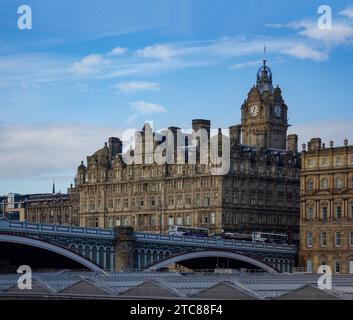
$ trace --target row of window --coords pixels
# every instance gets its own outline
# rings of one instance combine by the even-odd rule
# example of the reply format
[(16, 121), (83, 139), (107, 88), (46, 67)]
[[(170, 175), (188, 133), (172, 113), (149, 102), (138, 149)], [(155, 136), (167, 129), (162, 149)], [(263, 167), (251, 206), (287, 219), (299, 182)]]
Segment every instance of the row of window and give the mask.
[[(334, 188), (336, 189), (340, 189), (344, 187), (343, 180), (343, 178), (341, 177), (336, 177), (335, 181), (334, 182)], [(329, 188), (329, 182), (327, 178), (323, 178), (320, 182), (320, 188), (321, 190), (325, 190)], [(314, 191), (315, 187), (314, 181), (313, 179), (309, 179), (307, 182), (307, 190), (310, 192)], [(350, 177), (350, 182), (349, 187), (352, 188), (353, 188), (353, 176), (351, 179)]]
[[(162, 191), (162, 182), (152, 182), (154, 183), (123, 184), (113, 185), (107, 186), (106, 190), (108, 195), (115, 194), (126, 194), (130, 192), (134, 193), (151, 192), (158, 192)], [(203, 179), (191, 180), (183, 179), (172, 181), (168, 181), (166, 184), (166, 190), (191, 190), (193, 185), (197, 189), (206, 189), (212, 187), (214, 188), (218, 186), (218, 183), (216, 179), (204, 178)], [(103, 190), (97, 190), (92, 186), (85, 190), (85, 195), (93, 195), (103, 193)]]
[[(150, 196), (146, 206), (145, 197), (133, 197), (129, 202), (129, 198), (119, 199), (107, 199), (107, 209), (119, 209), (140, 208), (162, 206), (161, 196)], [(193, 201), (191, 195), (188, 194), (184, 195), (180, 194), (178, 195), (172, 195), (168, 196), (166, 205), (170, 208), (176, 207), (181, 207), (185, 205), (192, 205)], [(100, 200), (91, 200), (88, 207), (88, 202), (86, 201), (83, 202), (83, 207), (85, 211), (94, 212), (97, 210), (103, 210), (103, 202)], [(203, 206), (207, 207), (211, 205), (211, 199), (209, 194), (205, 194), (202, 198), (200, 194), (196, 194), (194, 201), (195, 205), (199, 206)], [(218, 193), (213, 194), (213, 201), (216, 202), (218, 197)]]
[[(161, 216), (157, 214), (152, 215), (122, 216), (113, 217), (109, 217), (107, 223), (108, 227), (121, 226), (131, 226), (140, 228), (149, 227), (156, 227), (161, 225)], [(167, 222), (166, 220), (168, 226), (177, 225), (183, 226), (181, 225), (192, 226), (192, 217), (188, 214), (175, 216), (171, 215), (167, 216)], [(199, 224), (210, 225), (214, 225), (216, 222), (216, 213), (205, 213), (200, 215), (199, 216)], [(88, 225), (92, 227), (99, 227), (99, 217), (92, 217), (88, 219)]]
[(223, 215), (223, 222), (231, 224), (245, 224), (278, 225), (294, 225), (298, 223), (298, 217), (291, 215), (269, 215), (265, 214), (259, 215), (260, 214), (242, 213), (228, 213)]
[[(320, 232), (319, 242), (321, 247), (326, 247), (328, 244), (328, 237), (327, 232)], [(335, 232), (334, 235), (334, 244), (336, 247), (340, 247), (342, 244), (342, 233), (340, 232)], [(306, 241), (307, 247), (312, 247), (313, 245), (313, 233), (311, 232), (307, 232), (306, 237)], [(353, 246), (353, 231), (349, 233), (348, 238), (348, 242), (350, 246)]]
[[(334, 259), (333, 272), (338, 273), (340, 273), (342, 268), (342, 263), (339, 259), (335, 260)], [(316, 271), (317, 270), (313, 270), (313, 264), (312, 259), (308, 259), (306, 260), (307, 272), (313, 273), (312, 272)], [(353, 272), (353, 260), (350, 260), (348, 263), (348, 269), (350, 274), (352, 274)], [(327, 266), (327, 262), (325, 258), (320, 261), (320, 265), (323, 266)]]
[[(130, 167), (125, 170), (114, 170), (114, 178), (119, 180), (128, 178), (131, 179), (135, 179), (152, 178), (161, 177), (165, 176), (164, 166), (153, 166), (155, 167), (138, 168), (138, 167), (134, 168)], [(184, 164), (174, 166), (174, 170), (169, 169), (169, 173), (180, 175), (187, 175), (190, 171), (194, 171), (196, 169), (197, 172), (201, 172), (206, 171), (208, 165), (202, 164), (196, 164), (195, 168)], [(97, 175), (95, 171), (96, 169), (95, 167), (91, 167), (86, 176), (86, 182), (93, 182), (97, 179)], [(102, 170), (102, 177), (105, 177), (105, 174)]]
[[(341, 205), (335, 205), (334, 212), (334, 218), (337, 219), (341, 219), (343, 215), (343, 209)], [(328, 219), (328, 207), (326, 206), (322, 206), (324, 207), (321, 207), (320, 216), (320, 220), (321, 218), (324, 222), (325, 221)], [(307, 220), (311, 220), (315, 218), (314, 211), (314, 207), (308, 207), (306, 213), (306, 218)], [(351, 205), (350, 208), (349, 215), (347, 215), (351, 218), (353, 218), (353, 205)]]
[[(344, 157), (342, 156), (336, 156), (334, 160), (334, 164), (337, 166), (345, 165), (344, 164)], [(320, 161), (320, 165), (321, 167), (325, 167), (329, 166), (329, 159), (326, 157), (321, 157)], [(314, 159), (308, 159), (307, 162), (307, 166), (310, 168), (312, 168), (316, 166), (316, 160)], [(350, 162), (348, 162), (349, 164), (353, 164), (353, 155), (350, 155)]]

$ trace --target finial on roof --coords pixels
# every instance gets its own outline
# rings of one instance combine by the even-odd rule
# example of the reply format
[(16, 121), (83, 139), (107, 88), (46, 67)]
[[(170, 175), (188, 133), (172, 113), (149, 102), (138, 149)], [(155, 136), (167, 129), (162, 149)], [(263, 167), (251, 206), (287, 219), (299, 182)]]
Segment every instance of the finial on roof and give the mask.
[(266, 60), (267, 62), (266, 57), (266, 45), (264, 45), (264, 53), (263, 62), (265, 66), (266, 64)]

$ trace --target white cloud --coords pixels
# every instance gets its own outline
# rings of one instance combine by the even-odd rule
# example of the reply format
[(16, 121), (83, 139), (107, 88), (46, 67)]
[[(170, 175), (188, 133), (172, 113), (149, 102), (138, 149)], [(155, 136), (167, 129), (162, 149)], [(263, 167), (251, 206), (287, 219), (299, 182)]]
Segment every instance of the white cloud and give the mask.
[(12, 124), (0, 125), (0, 138), (2, 142), (0, 146), (0, 179), (37, 180), (46, 177), (71, 176), (71, 182), (73, 180), (76, 170), (81, 160), (85, 160), (87, 155), (91, 155), (98, 149), (102, 147), (110, 136), (121, 136), (122, 130), (115, 128), (101, 127), (90, 124), (47, 124)]
[(328, 58), (328, 53), (322, 50), (316, 50), (304, 44), (297, 44), (287, 48), (284, 48), (281, 52), (288, 55), (298, 58), (303, 59), (310, 59), (320, 61), (327, 60)]
[[(302, 36), (311, 40), (317, 41), (319, 43), (332, 47), (352, 42), (353, 38), (353, 28), (352, 24), (342, 21), (335, 19), (332, 24), (332, 29), (320, 29), (315, 21), (304, 19), (304, 20), (292, 22), (287, 24), (267, 24), (268, 27), (277, 28), (289, 28), (298, 31), (298, 35)], [(350, 11), (346, 11), (346, 15), (350, 13)]]
[(262, 63), (261, 62), (260, 60), (257, 60), (253, 61), (246, 61), (248, 62), (237, 63), (231, 66), (231, 69), (240, 69), (249, 67), (258, 66)]
[(137, 112), (143, 115), (147, 114), (160, 113), (165, 113), (166, 111), (166, 109), (161, 105), (153, 103), (142, 101), (131, 102), (130, 106), (132, 110)]
[(158, 44), (157, 45), (149, 46), (142, 49), (137, 50), (137, 55), (146, 58), (152, 58), (159, 59), (164, 61), (168, 61), (175, 57), (177, 53), (173, 48), (168, 45), (164, 45)]
[(77, 74), (80, 75), (88, 75), (98, 73), (101, 67), (110, 63), (110, 61), (103, 58), (103, 56), (99, 54), (90, 54), (82, 59), (82, 60), (73, 64), (72, 71)]
[(108, 55), (113, 56), (121, 56), (127, 53), (128, 49), (129, 48), (119, 47), (115, 47), (117, 48), (113, 48), (108, 54)]
[(299, 34), (306, 37), (323, 43), (330, 46), (335, 46), (349, 42), (353, 40), (353, 26), (339, 21), (334, 21), (331, 29), (319, 29), (316, 23), (305, 21), (296, 23), (292, 24), (294, 28), (300, 29)]
[(142, 91), (157, 91), (161, 88), (159, 84), (155, 82), (143, 81), (131, 81), (129, 82), (121, 82), (116, 84), (115, 87), (116, 88), (125, 93), (128, 93)]
[(339, 14), (340, 15), (350, 18), (352, 18), (353, 20), (353, 7), (349, 7), (345, 8), (346, 9), (340, 11)]
[(167, 112), (166, 108), (161, 105), (153, 103), (151, 103), (143, 101), (136, 101), (130, 103), (130, 107), (133, 112), (126, 120), (127, 123), (131, 123), (135, 121), (139, 116), (152, 114), (161, 113), (165, 113)]
[(289, 128), (289, 133), (293, 133), (298, 134), (300, 146), (303, 143), (307, 143), (311, 138), (320, 137), (323, 143), (325, 143), (328, 147), (330, 139), (334, 141), (335, 146), (342, 146), (345, 138), (349, 138), (350, 145), (353, 145), (353, 137), (352, 133), (353, 122), (345, 121), (330, 120), (332, 121), (326, 121), (303, 124), (298, 124), (294, 125)]

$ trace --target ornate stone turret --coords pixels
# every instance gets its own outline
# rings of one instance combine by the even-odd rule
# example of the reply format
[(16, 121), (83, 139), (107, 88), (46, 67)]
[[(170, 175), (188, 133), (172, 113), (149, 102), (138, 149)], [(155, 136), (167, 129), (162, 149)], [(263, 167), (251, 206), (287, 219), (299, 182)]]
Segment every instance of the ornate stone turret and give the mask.
[(282, 150), (286, 150), (287, 144), (287, 130), (288, 126), (287, 115), (287, 107), (283, 100), (280, 88), (277, 86), (274, 90), (272, 82), (272, 73), (270, 69), (266, 64), (266, 60), (263, 60), (263, 64), (259, 69), (257, 73), (257, 80), (256, 85), (251, 88), (245, 101), (242, 106), (242, 127), (243, 131), (242, 138), (242, 143), (246, 145)]
[(81, 161), (81, 163), (78, 168), (77, 171), (76, 180), (76, 184), (81, 184), (85, 182), (86, 180), (86, 176), (87, 170), (86, 166), (85, 166), (83, 161)]
[(267, 91), (271, 93), (273, 92), (272, 77), (272, 73), (270, 69), (266, 64), (266, 60), (263, 60), (263, 66), (258, 70), (257, 77), (257, 83), (256, 87), (261, 95), (265, 91)]

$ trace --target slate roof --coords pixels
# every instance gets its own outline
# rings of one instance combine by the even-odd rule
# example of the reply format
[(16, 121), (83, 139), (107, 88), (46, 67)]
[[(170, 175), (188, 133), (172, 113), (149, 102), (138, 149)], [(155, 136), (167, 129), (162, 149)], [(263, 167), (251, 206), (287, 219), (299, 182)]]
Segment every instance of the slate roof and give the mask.
[[(111, 272), (103, 273), (87, 271), (75, 271), (63, 270), (58, 272), (33, 272), (32, 281), (38, 289), (40, 286), (41, 290), (34, 290), (30, 293), (15, 289), (20, 274), (0, 274), (0, 297), (18, 297), (24, 294), (40, 297), (42, 293), (51, 298), (62, 298), (66, 296), (74, 296), (78, 298), (91, 298), (95, 296), (108, 299), (146, 298), (150, 292), (153, 298), (157, 298), (158, 294), (163, 295), (157, 299), (165, 299), (169, 298), (182, 299), (188, 298), (197, 299), (198, 295), (208, 297), (212, 293), (221, 296), (219, 288), (224, 288), (228, 295), (222, 293), (227, 299), (231, 299), (234, 293), (234, 299), (244, 296), (263, 300), (280, 298), (286, 295), (290, 297), (292, 293), (307, 287), (314, 296), (318, 299), (325, 296), (317, 287), (317, 281), (320, 275), (314, 274), (273, 274), (265, 273), (253, 274), (249, 273), (239, 274), (182, 274), (174, 272)], [(353, 300), (353, 275), (332, 275), (332, 290), (324, 291), (338, 299)], [(298, 294), (292, 296), (298, 299)]]

